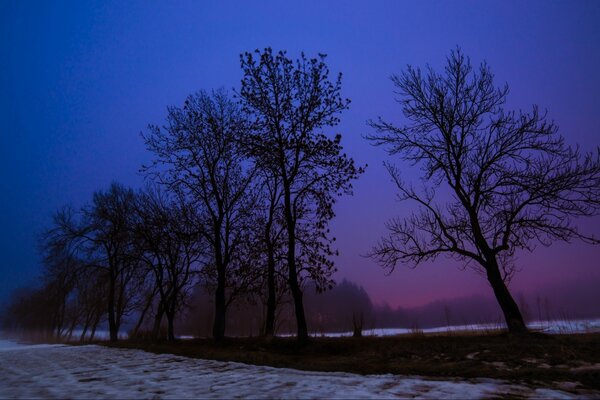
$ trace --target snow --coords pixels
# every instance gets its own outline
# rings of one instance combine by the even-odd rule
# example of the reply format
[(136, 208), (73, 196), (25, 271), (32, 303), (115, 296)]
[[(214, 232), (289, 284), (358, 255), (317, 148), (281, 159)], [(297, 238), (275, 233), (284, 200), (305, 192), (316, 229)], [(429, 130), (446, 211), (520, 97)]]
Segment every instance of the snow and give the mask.
[[(436, 333), (459, 332), (463, 331), (492, 332), (499, 331), (505, 329), (505, 325), (498, 323), (488, 323), (486, 324), (471, 324), (420, 329), (398, 328), (381, 328), (367, 329), (363, 330), (363, 336), (379, 336), (402, 335), (420, 333)], [(600, 319), (583, 319), (581, 320), (563, 320), (541, 321), (533, 321), (528, 324), (529, 328), (538, 331), (551, 334), (570, 334), (600, 332)], [(312, 336), (337, 337), (348, 337), (353, 335), (352, 331), (340, 332), (313, 333)], [(94, 340), (99, 341), (108, 340), (110, 336), (108, 330), (97, 330), (94, 336)], [(71, 339), (77, 341), (81, 337), (82, 329), (74, 329)], [(177, 338), (185, 340), (195, 338), (195, 336), (189, 335), (178, 335)], [(119, 339), (127, 339), (128, 335), (124, 332), (119, 332)], [(293, 336), (293, 334), (281, 334), (282, 337)], [(90, 337), (89, 330), (86, 334), (86, 339)], [(0, 342), (0, 352), (2, 348), (2, 344)]]
[(60, 347), (65, 346), (60, 344), (38, 344), (34, 345), (22, 343), (14, 342), (16, 341), (6, 340), (0, 339), (0, 352), (21, 349), (38, 349), (45, 348)]
[[(383, 328), (367, 329), (363, 330), (363, 335), (368, 336), (379, 336), (402, 335), (420, 333), (438, 333), (474, 331), (483, 332), (490, 332), (499, 331), (505, 329), (505, 325), (497, 323), (488, 323), (486, 324), (473, 324), (448, 326), (420, 329), (396, 328)], [(551, 334), (571, 334), (600, 332), (600, 319), (584, 319), (580, 320), (567, 320), (533, 321), (528, 323), (528, 327), (533, 330)], [(342, 332), (338, 333), (331, 333), (317, 334), (314, 336), (339, 337), (343, 337), (352, 336), (353, 332)]]
[(371, 375), (365, 376), (347, 373), (313, 372), (188, 358), (174, 355), (148, 353), (140, 350), (106, 348), (94, 345), (78, 346), (26, 346), (3, 343), (5, 350), (0, 352), (0, 398), (285, 398), (483, 398), (506, 397), (549, 398), (575, 398), (575, 394), (565, 391), (546, 388), (538, 388), (493, 379), (461, 380), (430, 380), (422, 378), (392, 375)]
[(600, 332), (600, 319), (582, 319), (578, 320), (564, 320), (542, 321), (533, 321), (528, 325), (530, 329), (538, 330), (546, 333), (557, 334), (587, 333)]
[[(98, 340), (101, 341), (105, 340), (109, 340), (110, 336), (110, 332), (107, 330), (97, 330), (94, 334), (94, 340)], [(83, 332), (83, 329), (74, 329), (72, 335), (72, 340), (79, 340)], [(119, 332), (118, 337), (120, 339), (128, 339), (128, 334), (124, 332)], [(85, 337), (87, 339), (91, 339), (91, 331), (87, 330)]]

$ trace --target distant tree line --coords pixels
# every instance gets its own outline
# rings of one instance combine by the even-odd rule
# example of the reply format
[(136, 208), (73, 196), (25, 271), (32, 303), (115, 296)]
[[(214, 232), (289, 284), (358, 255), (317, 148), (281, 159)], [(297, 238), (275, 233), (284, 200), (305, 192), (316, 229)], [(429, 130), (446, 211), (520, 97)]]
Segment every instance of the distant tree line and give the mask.
[[(418, 306), (392, 306), (386, 303), (374, 303), (363, 287), (344, 279), (331, 290), (319, 293), (309, 284), (305, 288), (304, 302), (308, 326), (313, 335), (336, 333), (357, 336), (389, 328), (403, 328), (416, 334), (425, 329), (459, 325), (467, 328), (482, 324), (498, 328), (503, 326), (502, 310), (492, 296), (479, 295), (437, 300)], [(547, 326), (552, 326), (552, 320), (591, 319), (600, 317), (600, 305), (595, 300), (597, 296), (596, 282), (583, 279), (578, 281), (516, 294), (516, 299), (525, 321), (549, 321)], [(196, 286), (190, 298), (189, 305), (179, 318), (178, 331), (185, 335), (207, 337), (211, 335), (210, 323), (214, 313), (212, 296), (201, 286)], [(228, 334), (235, 336), (257, 336), (263, 332), (265, 305), (251, 299), (244, 299), (233, 304), (227, 315)], [(289, 297), (279, 302), (276, 331), (281, 335), (295, 333), (293, 306)], [(355, 328), (362, 329), (358, 333)]]
[[(8, 328), (40, 331), (54, 337), (71, 338), (81, 328), (80, 339), (93, 338), (99, 325), (107, 322), (111, 341), (117, 341), (126, 316), (136, 319), (131, 335), (159, 338), (163, 324), (167, 326), (166, 339), (175, 340), (176, 319), (195, 297), (190, 295), (200, 287), (213, 298), (212, 336), (216, 341), (225, 338), (228, 312), (237, 300), (258, 304), (264, 311), (260, 332), (267, 337), (276, 334), (283, 303), (291, 305), (298, 340), (306, 340), (309, 333), (303, 295), (308, 284), (320, 293), (334, 286), (334, 240), (329, 230), (337, 197), (352, 193), (352, 183), (365, 171), (343, 152), (340, 135), (327, 132), (339, 123), (341, 114), (351, 102), (341, 96), (341, 73), (332, 79), (323, 55), (293, 59), (270, 48), (240, 55), (243, 78), (233, 96), (222, 89), (191, 94), (180, 107), (168, 107), (165, 124), (151, 126), (141, 135), (153, 161), (140, 169), (147, 179), (146, 187), (137, 191), (117, 183), (94, 194), (90, 202), (79, 210), (66, 207), (58, 211), (41, 239), (43, 270), (40, 288), (15, 292), (4, 323)], [(519, 249), (532, 250), (536, 245), (577, 238), (594, 244), (599, 241), (578, 231), (571, 218), (596, 215), (600, 210), (600, 151), (583, 155), (565, 144), (555, 125), (536, 107), (529, 113), (504, 110), (508, 87), (494, 87), (493, 76), (486, 63), (475, 70), (460, 49), (452, 52), (443, 73), (411, 67), (393, 78), (405, 124), (400, 126), (381, 119), (369, 122), (374, 131), (365, 137), (401, 160), (423, 168), (423, 189), (417, 189), (402, 180), (399, 166), (385, 163), (402, 199), (415, 202), (420, 210), (406, 219), (394, 219), (387, 224), (390, 231), (369, 254), (392, 271), (398, 263), (419, 264), (445, 254), (483, 273), (490, 284), (511, 333), (527, 332), (523, 316), (507, 285), (515, 270), (514, 257)], [(355, 334), (360, 336), (366, 317), (363, 306), (347, 304)]]

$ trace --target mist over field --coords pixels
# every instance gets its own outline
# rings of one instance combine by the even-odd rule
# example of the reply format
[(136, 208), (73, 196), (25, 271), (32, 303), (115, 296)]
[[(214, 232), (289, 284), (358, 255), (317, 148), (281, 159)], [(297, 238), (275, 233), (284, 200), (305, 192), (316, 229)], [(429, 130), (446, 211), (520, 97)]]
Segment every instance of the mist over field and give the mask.
[[(365, 331), (380, 328), (402, 328), (414, 330), (441, 327), (491, 324), (502, 327), (502, 313), (492, 296), (473, 296), (439, 300), (416, 307), (393, 307), (389, 305), (373, 303), (364, 289), (353, 282), (343, 280), (333, 289), (321, 294), (316, 293), (312, 287), (305, 290), (305, 304), (308, 322), (312, 333), (317, 335), (338, 332), (351, 332), (353, 328), (353, 316), (363, 314)], [(550, 326), (552, 320), (592, 320), (600, 317), (600, 305), (597, 301), (597, 282), (572, 282), (543, 289), (526, 294), (517, 291), (516, 297), (527, 321), (548, 321)], [(210, 337), (210, 322), (213, 317), (211, 298), (208, 294), (197, 293), (192, 296), (194, 306), (182, 316), (178, 329), (182, 334), (205, 337)], [(246, 303), (233, 304), (228, 323), (228, 335), (257, 336), (260, 332), (263, 309)], [(289, 334), (294, 332), (293, 310), (288, 305), (282, 313), (278, 334)]]

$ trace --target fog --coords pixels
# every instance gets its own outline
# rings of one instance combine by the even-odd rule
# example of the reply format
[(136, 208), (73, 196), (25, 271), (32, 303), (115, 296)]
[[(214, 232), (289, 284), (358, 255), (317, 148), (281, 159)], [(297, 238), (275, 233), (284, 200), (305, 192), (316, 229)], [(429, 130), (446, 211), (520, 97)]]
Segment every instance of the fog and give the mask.
[[(353, 330), (353, 317), (363, 317), (363, 330), (378, 328), (397, 328), (422, 329), (443, 326), (485, 323), (503, 323), (501, 310), (492, 296), (468, 296), (435, 301), (419, 307), (392, 307), (387, 304), (374, 304), (362, 286), (344, 279), (331, 290), (318, 294), (312, 286), (305, 289), (305, 306), (309, 329), (312, 334), (321, 334), (329, 332), (347, 332)], [(600, 317), (600, 303), (597, 289), (599, 282), (589, 281), (573, 281), (526, 292), (517, 292), (515, 296), (527, 321), (544, 320), (593, 318)], [(178, 329), (182, 334), (205, 337), (211, 337), (213, 310), (212, 297), (205, 290), (199, 289), (193, 295), (189, 308), (180, 319)], [(256, 336), (261, 334), (262, 321), (264, 320), (264, 307), (257, 298), (254, 302), (245, 301), (232, 304), (228, 313), (227, 332), (228, 336)], [(277, 315), (277, 334), (291, 334), (296, 330), (291, 300), (283, 300)]]

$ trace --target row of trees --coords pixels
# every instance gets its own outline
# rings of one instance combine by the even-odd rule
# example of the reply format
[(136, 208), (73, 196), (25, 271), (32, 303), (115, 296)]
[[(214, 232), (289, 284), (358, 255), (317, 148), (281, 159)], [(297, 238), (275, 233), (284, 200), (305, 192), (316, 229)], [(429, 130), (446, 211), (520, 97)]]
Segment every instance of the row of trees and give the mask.
[[(363, 171), (343, 152), (340, 135), (329, 137), (323, 131), (338, 124), (340, 112), (348, 108), (349, 100), (341, 98), (341, 75), (331, 80), (323, 55), (310, 59), (303, 55), (295, 61), (288, 58), (285, 52), (274, 53), (268, 48), (240, 56), (244, 77), (235, 100), (223, 90), (197, 93), (188, 97), (182, 107), (169, 107), (165, 126), (152, 125), (142, 136), (147, 148), (153, 155), (153, 162), (141, 169), (151, 183), (148, 189), (137, 193), (118, 184), (95, 194), (92, 203), (76, 213), (69, 209), (60, 210), (43, 240), (44, 258), (48, 285), (61, 281), (60, 310), (66, 310), (69, 303), (79, 311), (91, 309), (79, 297), (104, 302), (111, 340), (117, 340), (124, 315), (135, 309), (140, 313), (138, 328), (148, 313), (155, 315), (156, 328), (164, 315), (168, 320), (168, 339), (174, 340), (173, 322), (194, 283), (200, 282), (213, 290), (215, 307), (213, 337), (218, 340), (225, 336), (226, 310), (237, 296), (262, 294), (267, 309), (264, 333), (273, 336), (278, 298), (290, 292), (294, 305), (298, 338), (303, 341), (308, 335), (303, 303), (303, 283), (310, 279), (320, 291), (332, 286), (334, 239), (329, 233), (328, 223), (334, 217), (333, 206), (338, 196), (351, 193), (351, 184)], [(65, 317), (61, 313), (51, 330), (57, 334), (63, 334)], [(78, 315), (71, 324), (87, 326), (88, 315)], [(98, 321), (95, 313), (89, 322), (95, 327)], [(97, 295), (90, 292), (99, 288), (102, 293)]]
[[(107, 191), (95, 193), (92, 203), (77, 214), (67, 208), (58, 213), (44, 240), (45, 288), (57, 294), (53, 330), (62, 334), (67, 313), (75, 315), (67, 331), (77, 324), (95, 329), (104, 303), (112, 341), (116, 339), (124, 314), (135, 308), (140, 313), (138, 328), (150, 309), (157, 328), (164, 314), (168, 321), (168, 339), (174, 339), (173, 317), (182, 308), (190, 288), (197, 281), (213, 289), (215, 306), (213, 336), (218, 340), (225, 336), (226, 311), (236, 297), (243, 295), (263, 299), (266, 309), (264, 334), (274, 335), (277, 303), (286, 294), (293, 299), (298, 339), (305, 340), (308, 334), (303, 302), (303, 282), (310, 280), (321, 290), (331, 287), (335, 252), (328, 228), (337, 196), (351, 193), (353, 181), (363, 172), (342, 150), (340, 135), (331, 137), (322, 132), (336, 125), (350, 101), (341, 97), (341, 75), (331, 80), (323, 55), (308, 60), (303, 54), (297, 61), (268, 49), (240, 55), (243, 78), (234, 99), (222, 90), (189, 96), (182, 107), (170, 107), (165, 126), (152, 126), (141, 135), (154, 161), (141, 169), (153, 184), (139, 193), (116, 184)], [(519, 333), (527, 330), (518, 306), (506, 286), (515, 271), (514, 256), (519, 249), (532, 250), (536, 244), (578, 238), (595, 244), (599, 241), (578, 231), (571, 218), (596, 215), (600, 210), (600, 151), (584, 155), (566, 145), (556, 126), (534, 107), (530, 113), (506, 111), (504, 107), (509, 87), (495, 87), (491, 71), (485, 63), (475, 70), (459, 48), (451, 53), (443, 73), (411, 67), (392, 79), (406, 123), (399, 126), (381, 119), (369, 122), (374, 131), (366, 136), (375, 146), (384, 146), (390, 154), (421, 168), (424, 173), (422, 191), (402, 180), (398, 166), (386, 164), (403, 200), (415, 201), (420, 209), (407, 219), (394, 219), (388, 225), (390, 232), (369, 254), (390, 270), (399, 263), (418, 264), (445, 254), (486, 275), (511, 332)]]
[[(188, 291), (197, 275), (196, 270), (203, 254), (203, 245), (193, 227), (198, 217), (196, 211), (187, 204), (150, 187), (138, 193), (115, 182), (107, 190), (95, 193), (91, 203), (77, 212), (66, 206), (54, 215), (52, 227), (45, 232), (41, 244), (44, 266), (41, 289), (36, 290), (37, 296), (18, 294), (9, 313), (14, 317), (6, 320), (18, 322), (28, 315), (40, 323), (39, 327), (26, 325), (25, 328), (43, 330), (53, 336), (70, 338), (76, 326), (82, 329), (81, 338), (93, 337), (100, 322), (108, 321), (111, 340), (116, 340), (125, 316), (134, 311), (139, 311), (138, 330), (153, 305), (155, 309), (156, 326), (160, 326), (163, 315), (167, 317), (169, 338), (174, 339), (173, 325), (175, 314), (183, 305)], [(46, 316), (41, 318), (35, 314)]]

